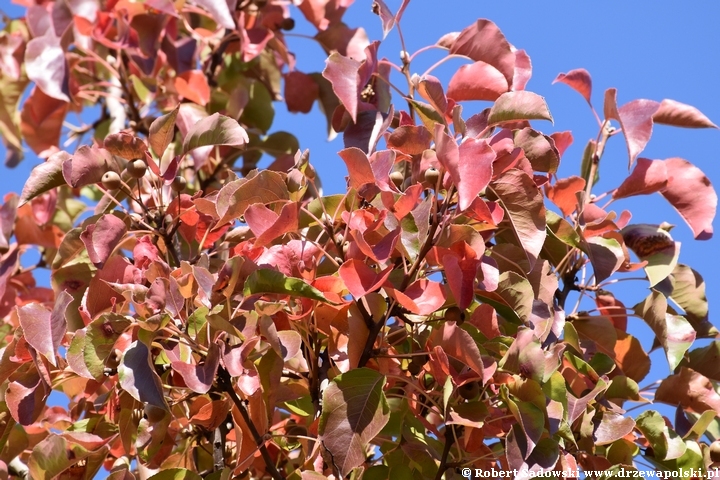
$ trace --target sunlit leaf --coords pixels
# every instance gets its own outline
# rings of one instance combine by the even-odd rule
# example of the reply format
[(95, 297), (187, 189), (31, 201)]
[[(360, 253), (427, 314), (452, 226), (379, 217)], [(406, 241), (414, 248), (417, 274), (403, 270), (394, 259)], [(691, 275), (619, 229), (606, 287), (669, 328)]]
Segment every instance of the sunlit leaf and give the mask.
[(521, 91), (508, 92), (499, 96), (491, 108), (488, 119), (489, 126), (499, 125), (503, 123), (515, 122), (523, 120), (547, 120), (553, 122), (553, 118), (543, 97), (533, 92), (523, 90)]
[(245, 283), (244, 292), (246, 296), (251, 295), (268, 293), (303, 297), (324, 302), (328, 302), (321, 292), (301, 279), (286, 276), (277, 270), (265, 269), (260, 269), (253, 272), (248, 278)]
[(719, 128), (714, 123), (695, 107), (669, 99), (664, 99), (660, 104), (659, 108), (653, 116), (654, 123), (691, 128)]
[(179, 109), (179, 105), (170, 112), (155, 119), (150, 126), (149, 131), (148, 142), (153, 151), (158, 157), (162, 157), (167, 147), (173, 140), (175, 133), (175, 124)]
[(249, 140), (247, 133), (234, 119), (216, 113), (201, 120), (191, 127), (186, 136), (183, 145), (182, 152), (186, 153), (199, 147), (225, 145), (239, 147), (245, 145)]
[(587, 70), (581, 68), (572, 70), (566, 73), (560, 73), (552, 83), (563, 83), (569, 86), (582, 95), (589, 105), (591, 105), (592, 81), (590, 74)]

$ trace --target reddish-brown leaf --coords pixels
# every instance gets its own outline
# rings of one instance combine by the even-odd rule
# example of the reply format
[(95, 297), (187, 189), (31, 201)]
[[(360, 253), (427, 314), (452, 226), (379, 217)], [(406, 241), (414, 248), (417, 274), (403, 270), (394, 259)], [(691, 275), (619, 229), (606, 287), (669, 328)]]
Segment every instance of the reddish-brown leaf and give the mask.
[(202, 365), (195, 365), (179, 361), (173, 361), (171, 365), (173, 369), (182, 377), (186, 385), (192, 390), (197, 393), (203, 394), (209, 391), (215, 379), (220, 359), (220, 348), (214, 343), (209, 346), (207, 355)]
[(5, 399), (9, 411), (14, 420), (21, 425), (27, 426), (33, 423), (38, 419), (44, 408), (49, 394), (49, 390), (48, 386), (39, 374), (37, 370), (33, 369), (30, 371), (20, 375), (13, 375), (16, 377), (7, 384), (7, 388), (5, 394)]
[(284, 92), (285, 101), (289, 112), (294, 113), (308, 113), (311, 111), (314, 101), (319, 98), (319, 87), (312, 77), (300, 71), (295, 70), (285, 75)]
[(654, 123), (691, 128), (719, 128), (714, 123), (695, 107), (669, 99), (664, 99), (660, 104), (659, 108), (653, 116)]
[(339, 275), (352, 295), (357, 299), (381, 287), (393, 271), (392, 265), (382, 271), (377, 272), (358, 259), (351, 259), (342, 264), (338, 271)]
[(450, 80), (447, 95), (455, 101), (478, 100), (483, 100), (494, 101), (502, 94), (509, 90), (508, 81), (504, 75), (493, 66), (481, 61), (478, 61), (471, 64), (462, 66), (458, 69)]
[(708, 378), (689, 368), (681, 367), (679, 373), (670, 376), (664, 379), (657, 390), (655, 396), (655, 401), (666, 403), (672, 405), (678, 405), (685, 409), (695, 413), (702, 413), (708, 410), (713, 410), (720, 416), (720, 395), (716, 392), (712, 382)]
[(553, 185), (545, 185), (548, 199), (560, 208), (564, 216), (569, 216), (574, 212), (578, 204), (578, 199), (577, 194), (584, 191), (585, 185), (585, 179), (575, 176), (560, 179)]
[(435, 76), (428, 75), (421, 78), (415, 77), (417, 91), (433, 108), (441, 117), (444, 117), (448, 107), (448, 102), (441, 83)]
[(63, 123), (70, 103), (49, 96), (37, 87), (34, 87), (30, 95), (24, 103), (22, 108), (20, 129), (24, 139), (32, 150), (37, 154), (58, 146)]
[(86, 248), (91, 261), (98, 269), (102, 269), (105, 263), (127, 231), (127, 227), (123, 221), (113, 214), (107, 214), (101, 216), (95, 223), (89, 224), (80, 236), (80, 237)]
[(566, 84), (582, 95), (590, 106), (591, 104), (592, 80), (590, 75), (587, 70), (581, 68), (572, 70), (566, 73), (560, 73), (553, 82), (553, 84), (558, 82)]
[(75, 188), (100, 182), (105, 172), (112, 170), (118, 172), (119, 168), (112, 156), (110, 152), (103, 148), (99, 148), (93, 145), (92, 147), (84, 145), (78, 148), (73, 156), (63, 162), (62, 169), (63, 176), (68, 185)]
[(247, 208), (244, 214), (246, 222), (256, 236), (255, 246), (263, 246), (280, 236), (288, 232), (296, 231), (298, 224), (298, 204), (294, 203), (288, 203), (284, 205), (279, 215), (262, 204), (257, 203), (252, 205)]
[(398, 301), (398, 303), (411, 312), (420, 315), (429, 315), (439, 309), (446, 302), (446, 295), (442, 284), (425, 279), (418, 279), (406, 288), (403, 292), (393, 289), (387, 289), (389, 294)]
[(623, 198), (638, 195), (642, 195), (654, 193), (663, 190), (668, 184), (669, 178), (665, 162), (661, 161), (655, 161), (644, 158), (638, 158), (637, 163), (632, 172), (612, 194), (614, 198)]
[(175, 77), (175, 87), (179, 95), (184, 98), (200, 105), (204, 106), (210, 101), (210, 89), (207, 82), (207, 78), (203, 72), (199, 70), (189, 70)]
[(424, 125), (415, 126), (413, 125), (404, 125), (395, 129), (387, 138), (387, 143), (388, 147), (399, 151), (408, 155), (418, 155), (430, 147), (433, 139), (432, 135)]

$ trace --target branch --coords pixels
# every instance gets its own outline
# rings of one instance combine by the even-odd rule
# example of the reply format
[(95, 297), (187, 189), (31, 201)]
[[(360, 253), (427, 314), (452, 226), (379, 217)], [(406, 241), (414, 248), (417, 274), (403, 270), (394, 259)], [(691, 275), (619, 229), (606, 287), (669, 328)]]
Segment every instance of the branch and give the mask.
[(260, 434), (255, 427), (243, 402), (238, 396), (233, 387), (231, 377), (229, 373), (224, 367), (219, 367), (218, 385), (228, 394), (235, 405), (238, 409), (260, 452), (267, 467), (267, 471), (274, 480), (285, 480), (285, 477), (279, 472), (266, 447), (264, 438)]

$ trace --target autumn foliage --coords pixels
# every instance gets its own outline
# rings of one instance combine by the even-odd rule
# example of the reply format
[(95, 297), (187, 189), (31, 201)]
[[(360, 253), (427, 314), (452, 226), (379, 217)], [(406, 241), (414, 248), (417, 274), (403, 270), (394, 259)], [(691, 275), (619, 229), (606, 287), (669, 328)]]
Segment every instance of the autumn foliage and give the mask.
[[(648, 159), (641, 156), (655, 125), (718, 128), (696, 108), (671, 100), (634, 100), (618, 107), (615, 88), (606, 89), (601, 108), (593, 108), (591, 76), (582, 68), (559, 74), (555, 81), (579, 92), (597, 120), (597, 138), (587, 143), (576, 175), (561, 179), (556, 172), (573, 137), (570, 131), (552, 132), (552, 112), (543, 97), (526, 89), (532, 70), (529, 55), (511, 45), (493, 21), (481, 19), (429, 46), (465, 60), (447, 81), (414, 70), (413, 61), (427, 49), (401, 53), (398, 64), (377, 55), (382, 41), (369, 41), (363, 29), (342, 23), (349, 1), (296, 0), (292, 9), (282, 0), (25, 1), (26, 17), (7, 21), (0, 37), (0, 128), (10, 167), (20, 162), (27, 147), (41, 158), (19, 194), (6, 195), (0, 210), (0, 477), (90, 479), (103, 470), (112, 479), (458, 479), (464, 468), (528, 472), (633, 469), (637, 460), (658, 470), (711, 469), (720, 458), (719, 342), (693, 348), (693, 341), (719, 335), (709, 320), (702, 275), (682, 261), (668, 224), (649, 225), (622, 209), (622, 199), (640, 195), (674, 206), (698, 241), (711, 238), (718, 197), (705, 174), (684, 158)], [(279, 101), (298, 114), (321, 108), (347, 170), (347, 191), (324, 196), (312, 156), (291, 133), (273, 130), (273, 108)], [(328, 57), (317, 73), (299, 72), (284, 37), (297, 21), (309, 21)], [(648, 353), (627, 329), (628, 323), (645, 321), (668, 359), (667, 378), (645, 388), (638, 387), (651, 368)], [(594, 191), (607, 142), (625, 142), (629, 169), (606, 194)], [(377, 0), (372, 3), (385, 34), (401, 34), (406, 0), (394, 12)], [(646, 298), (625, 298), (618, 287), (631, 276), (648, 288)], [(671, 419), (650, 408), (637, 415), (627, 409), (652, 401), (677, 407)], [(82, 112), (86, 127), (63, 127), (69, 112)], [(34, 276), (49, 271), (49, 286)]]

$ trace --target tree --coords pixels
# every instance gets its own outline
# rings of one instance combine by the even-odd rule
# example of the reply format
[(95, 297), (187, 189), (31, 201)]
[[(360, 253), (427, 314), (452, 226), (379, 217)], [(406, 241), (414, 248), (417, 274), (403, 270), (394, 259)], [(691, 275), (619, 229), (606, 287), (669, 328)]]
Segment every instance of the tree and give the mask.
[[(578, 176), (557, 177), (558, 164), (573, 139), (571, 132), (542, 133), (535, 121), (553, 121), (546, 100), (525, 88), (532, 72), (528, 55), (512, 46), (493, 22), (481, 19), (433, 45), (465, 60), (445, 85), (429, 71), (419, 76), (412, 68), (416, 53), (402, 52), (399, 66), (377, 56), (379, 41), (369, 42), (363, 30), (342, 24), (346, 3), (303, 0), (298, 7), (329, 55), (322, 73), (298, 72), (283, 36), (296, 23), (284, 2), (241, 0), (231, 10), (225, 2), (108, 1), (100, 7), (90, 1), (33, 4), (24, 18), (8, 21), (2, 34), (1, 129), (11, 166), (22, 160), (22, 142), (45, 160), (32, 171), (20, 195), (8, 194), (0, 208), (0, 315), (2, 322), (0, 456), (10, 474), (32, 478), (91, 478), (104, 467), (113, 479), (164, 478), (459, 478), (465, 470), (517, 470), (516, 479), (542, 471), (628, 471), (637, 463), (693, 476), (718, 462), (720, 397), (716, 391), (720, 342), (691, 350), (695, 338), (714, 338), (702, 276), (679, 261), (680, 248), (667, 225), (631, 224), (629, 212), (608, 211), (609, 202), (658, 192), (686, 221), (698, 241), (710, 238), (718, 198), (706, 175), (683, 158), (652, 160), (640, 157), (655, 124), (718, 128), (696, 108), (671, 100), (635, 100), (618, 107), (615, 89), (607, 89), (600, 114), (591, 105), (591, 75), (579, 68), (556, 78), (582, 95), (598, 121), (598, 137), (587, 144)], [(308, 112), (316, 102), (326, 115), (329, 135), (342, 134), (348, 186), (344, 194), (324, 195), (309, 155), (291, 133), (272, 130), (274, 101), (296, 112)], [(649, 355), (626, 329), (629, 317), (646, 321), (666, 355), (670, 373), (657, 385), (638, 387), (650, 368)], [(605, 146), (610, 140), (627, 143), (629, 174), (608, 194), (593, 195)], [(63, 124), (68, 111), (87, 112), (98, 112), (92, 123), (67, 134), (80, 145), (72, 154), (59, 148)], [(650, 290), (646, 298), (615, 299), (613, 284), (640, 276)], [(672, 420), (651, 409), (633, 417), (624, 405), (646, 402), (654, 389), (654, 400), (678, 407)], [(394, 13), (378, 0), (372, 3), (386, 34), (400, 27), (407, 1)], [(51, 288), (39, 286), (33, 274), (49, 269)], [(489, 108), (468, 114), (468, 99), (489, 102)], [(40, 251), (38, 264), (28, 267), (23, 261), (31, 247)], [(68, 406), (47, 403), (51, 391), (66, 395)], [(274, 158), (268, 168), (256, 169), (264, 154)]]

